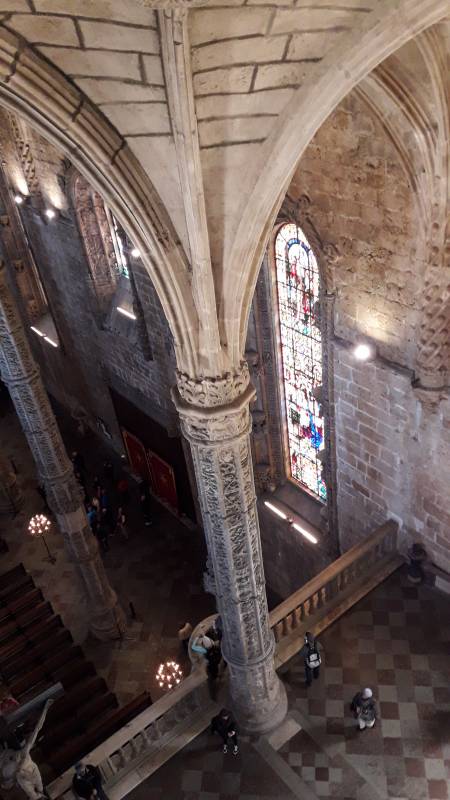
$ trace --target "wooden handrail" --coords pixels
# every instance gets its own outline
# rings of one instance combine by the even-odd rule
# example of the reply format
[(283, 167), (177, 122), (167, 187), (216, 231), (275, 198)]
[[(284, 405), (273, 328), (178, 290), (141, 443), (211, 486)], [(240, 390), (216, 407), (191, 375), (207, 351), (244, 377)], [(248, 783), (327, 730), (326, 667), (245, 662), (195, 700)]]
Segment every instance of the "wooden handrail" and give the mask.
[(397, 533), (399, 524), (393, 520), (389, 520), (381, 526), (363, 542), (351, 548), (339, 558), (291, 595), (270, 612), (270, 624), (272, 628), (280, 622), (289, 614), (312, 596), (354, 562), (359, 560), (367, 553), (374, 549), (387, 535)]

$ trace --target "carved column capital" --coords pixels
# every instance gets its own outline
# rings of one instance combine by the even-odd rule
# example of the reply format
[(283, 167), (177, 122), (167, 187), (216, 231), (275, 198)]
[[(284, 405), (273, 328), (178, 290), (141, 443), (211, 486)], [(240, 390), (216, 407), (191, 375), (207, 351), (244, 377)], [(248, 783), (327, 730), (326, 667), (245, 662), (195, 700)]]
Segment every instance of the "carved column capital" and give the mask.
[(230, 403), (243, 394), (250, 382), (250, 376), (247, 362), (243, 361), (238, 369), (217, 377), (206, 377), (192, 378), (185, 373), (177, 372), (177, 386), (180, 397), (184, 402), (195, 407), (202, 408), (224, 406)]

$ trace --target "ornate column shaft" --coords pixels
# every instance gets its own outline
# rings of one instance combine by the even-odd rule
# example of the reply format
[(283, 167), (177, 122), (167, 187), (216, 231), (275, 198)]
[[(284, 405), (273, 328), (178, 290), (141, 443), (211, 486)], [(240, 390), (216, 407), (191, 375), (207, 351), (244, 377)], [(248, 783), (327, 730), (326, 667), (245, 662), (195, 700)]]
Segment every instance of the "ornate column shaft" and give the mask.
[(8, 388), (35, 462), (39, 477), (45, 487), (48, 503), (56, 517), (59, 527), (62, 532), (69, 557), (76, 565), (81, 576), (88, 602), (91, 631), (100, 639), (117, 638), (124, 624), (124, 615), (118, 603), (117, 597), (110, 585), (101, 559), (97, 542), (90, 529), (82, 501), (82, 495), (69, 460), (37, 366), (35, 362), (15, 303), (7, 286), (5, 266), (0, 264), (0, 366), (1, 376)]
[(249, 404), (255, 392), (249, 385), (248, 366), (244, 364), (240, 373), (217, 380), (207, 379), (195, 382), (183, 375), (178, 375), (178, 390), (174, 394), (184, 434), (190, 443), (199, 490), (200, 503), (210, 559), (213, 566), (216, 601), (223, 623), (223, 655), (229, 666), (231, 696), (237, 714), (244, 728), (249, 731), (262, 732), (273, 728), (284, 718), (287, 707), (286, 693), (274, 669), (274, 640), (269, 623), (249, 434), (251, 426)]

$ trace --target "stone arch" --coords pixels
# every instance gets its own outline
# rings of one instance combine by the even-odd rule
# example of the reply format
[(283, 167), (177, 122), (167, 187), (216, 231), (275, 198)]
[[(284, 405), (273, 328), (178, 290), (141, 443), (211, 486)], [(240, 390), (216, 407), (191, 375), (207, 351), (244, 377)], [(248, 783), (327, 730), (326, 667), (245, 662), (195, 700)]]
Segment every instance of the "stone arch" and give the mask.
[(178, 368), (195, 375), (197, 352), (197, 317), (192, 298), (188, 264), (168, 215), (150, 181), (124, 140), (104, 117), (68, 79), (22, 40), (5, 30), (0, 28), (0, 104), (22, 117), (49, 141), (61, 150), (106, 202), (130, 236), (138, 249), (159, 297), (174, 339)]
[[(245, 194), (245, 206), (242, 210), (235, 238), (229, 254), (229, 263), (225, 265), (225, 282), (221, 315), (224, 320), (231, 361), (238, 364), (244, 346), (250, 306), (261, 260), (275, 219), (295, 167), (306, 147), (320, 126), (343, 98), (375, 67), (409, 40), (445, 17), (448, 12), (448, 0), (399, 0), (394, 6), (391, 0), (383, 0), (378, 7), (375, 24), (370, 18), (344, 38), (338, 46), (328, 54), (318, 66), (314, 78), (298, 89), (285, 113), (281, 114), (277, 124), (261, 151), (261, 161), (249, 195)], [(239, 274), (232, 268), (237, 262), (240, 266)]]

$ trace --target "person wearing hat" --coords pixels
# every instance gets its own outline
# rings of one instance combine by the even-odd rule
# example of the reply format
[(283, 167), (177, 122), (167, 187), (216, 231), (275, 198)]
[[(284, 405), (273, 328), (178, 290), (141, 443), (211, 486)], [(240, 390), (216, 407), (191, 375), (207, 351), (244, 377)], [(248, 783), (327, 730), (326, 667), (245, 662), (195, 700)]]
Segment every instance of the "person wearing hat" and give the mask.
[(309, 687), (312, 682), (312, 677), (319, 679), (321, 660), (320, 651), (323, 651), (322, 644), (321, 646), (311, 632), (306, 632), (304, 638), (304, 643), (299, 652), (300, 658), (303, 658), (305, 667), (305, 678), (306, 686)]
[(72, 786), (77, 796), (83, 800), (108, 800), (107, 796), (103, 790), (102, 785), (103, 781), (100, 772), (98, 768), (90, 764), (85, 764), (79, 761), (75, 766), (75, 774), (72, 781)]
[(371, 688), (365, 688), (354, 696), (351, 704), (351, 708), (358, 723), (359, 730), (363, 730), (366, 728), (373, 728), (376, 720), (376, 707)]

